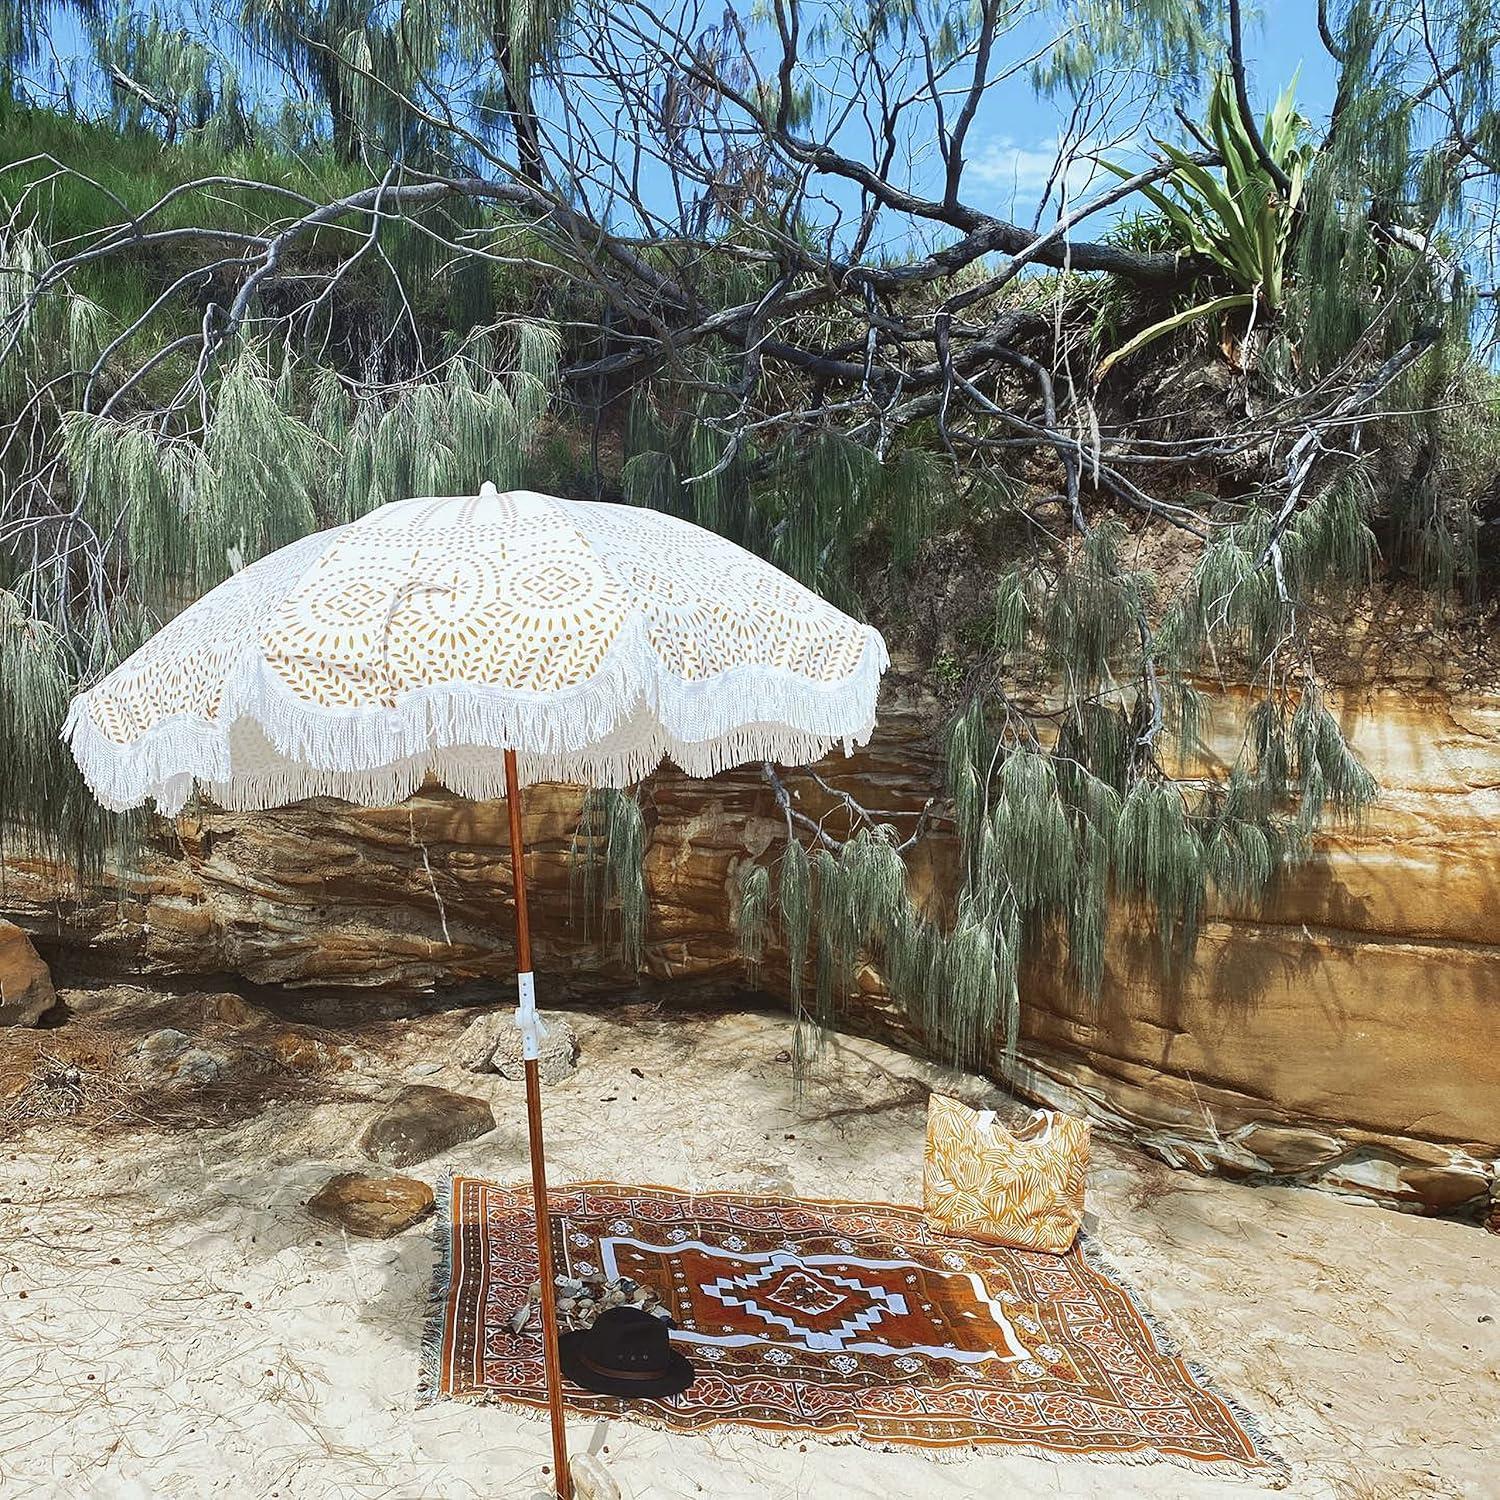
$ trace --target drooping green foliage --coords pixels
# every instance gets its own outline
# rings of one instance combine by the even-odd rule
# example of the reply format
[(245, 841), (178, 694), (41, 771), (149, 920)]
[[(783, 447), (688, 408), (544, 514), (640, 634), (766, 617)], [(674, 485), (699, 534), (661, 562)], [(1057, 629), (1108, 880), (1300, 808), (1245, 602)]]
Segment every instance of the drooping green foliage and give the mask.
[(51, 627), (31, 616), (16, 596), (0, 588), (0, 681), (5, 682), (5, 710), (0, 715), (0, 838), (0, 890), (4, 883), (5, 855), (40, 856), (57, 862), (60, 871), (87, 881), (97, 879), (107, 868), (125, 868), (134, 856), (144, 819), (139, 815), (119, 816), (105, 813), (83, 783), (58, 732), (76, 683), (71, 647)]
[(626, 453), (620, 483), (627, 499), (692, 520), (764, 554), (796, 578), (848, 607), (859, 609), (859, 592), (849, 573), (855, 548), (875, 534), (894, 568), (904, 570), (951, 510), (952, 479), (934, 453), (907, 446), (883, 459), (873, 448), (830, 430), (808, 442), (758, 449), (747, 443), (733, 445), (715, 426), (717, 402), (704, 400), (669, 420), (644, 390), (633, 397), (626, 429)]
[(647, 835), (638, 798), (630, 792), (598, 787), (587, 792), (572, 845), (571, 869), (575, 891), (579, 894), (582, 936), (588, 940), (590, 913), (601, 910), (605, 915), (606, 935), (613, 933), (622, 962), (633, 971), (642, 961), (648, 906), (648, 899), (643, 862)]
[(252, 129), (249, 109), (241, 93), (237, 71), (213, 49), (184, 29), (179, 18), (154, 5), (141, 11), (126, 3), (117, 7), (108, 24), (101, 26), (94, 40), (97, 56), (108, 77), (114, 119), (126, 133), (159, 132), (167, 144), (173, 144), (189, 131), (203, 144), (223, 153), (240, 150), (250, 144)]
[[(1153, 626), (1145, 624), (1154, 602), (1149, 578), (1124, 564), (1125, 528), (1110, 524), (1091, 531), (1061, 565), (1051, 559), (1004, 573), (995, 588), (994, 644), (1007, 679), (1038, 682), (1045, 706), (1024, 711), (1004, 693), (974, 698), (955, 719), (947, 743), (947, 787), (963, 862), (949, 917), (937, 921), (917, 909), (907, 894), (903, 863), (888, 832), (860, 831), (835, 852), (820, 847), (810, 861), (795, 841), (783, 856), (780, 916), (797, 1005), (809, 962), (817, 975), (811, 1021), (830, 1025), (862, 962), (873, 962), (934, 1051), (971, 1063), (998, 1045), (1002, 1058), (1014, 1052), (1019, 1024), (1019, 978), (1028, 950), (1061, 951), (1073, 983), (1085, 996), (1097, 992), (1104, 978), (1112, 912), (1135, 910), (1154, 926), (1167, 972), (1191, 953), (1206, 911), (1248, 906), (1309, 850), (1309, 835), (1329, 821), (1356, 818), (1375, 796), (1374, 781), (1349, 747), (1315, 677), (1278, 683), (1250, 707), (1238, 756), (1226, 770), (1209, 773), (1201, 741), (1202, 698), (1190, 677), (1214, 641), (1227, 669), (1236, 655), (1250, 669), (1292, 638), (1291, 611), (1268, 570), (1255, 566), (1270, 523), (1264, 518), (1230, 529), (1204, 552), (1187, 587)], [(1370, 560), (1360, 501), (1364, 477), (1354, 470), (1304, 511), (1287, 538), (1287, 565), (1304, 597), (1321, 584), (1358, 581)]]
[(64, 449), (70, 481), (86, 518), (100, 535), (124, 529), (124, 564), (138, 589), (154, 594), (188, 582), (201, 590), (235, 569), (323, 525), (350, 520), (384, 503), (412, 495), (470, 493), (486, 480), (508, 488), (520, 482), (555, 379), (557, 347), (552, 331), (528, 322), (512, 329), (508, 356), (499, 364), (484, 346), (451, 360), (442, 379), (364, 393), (329, 371), (286, 361), (273, 370), (263, 349), (248, 345), (224, 375), (207, 428), (198, 438), (161, 437), (141, 422), (76, 413), (65, 425)]

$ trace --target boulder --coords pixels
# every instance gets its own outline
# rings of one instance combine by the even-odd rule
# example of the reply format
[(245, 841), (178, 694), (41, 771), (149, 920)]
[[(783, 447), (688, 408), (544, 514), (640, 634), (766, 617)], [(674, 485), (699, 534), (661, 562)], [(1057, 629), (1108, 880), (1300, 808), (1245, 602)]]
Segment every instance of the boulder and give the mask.
[(200, 1045), (179, 1029), (164, 1027), (147, 1035), (136, 1045), (131, 1058), (132, 1070), (139, 1082), (146, 1086), (165, 1089), (201, 1087), (217, 1080), (230, 1063), (230, 1055), (217, 1048)]
[(358, 1145), (364, 1154), (389, 1166), (405, 1166), (428, 1159), (452, 1147), (483, 1135), (496, 1127), (492, 1111), (486, 1101), (432, 1085), (407, 1085), (363, 1130)]
[(397, 1234), (426, 1217), (434, 1208), (434, 1194), (426, 1184), (414, 1178), (398, 1175), (376, 1176), (348, 1171), (333, 1177), (307, 1204), (308, 1213), (316, 1219), (337, 1224), (356, 1236), (381, 1239)]
[[(521, 1036), (515, 1024), (514, 1012), (508, 1008), (482, 1014), (471, 1021), (454, 1046), (454, 1061), (470, 1072), (493, 1071), (508, 1079), (521, 1079), (524, 1075), (524, 1063), (521, 1053)], [(580, 1046), (576, 1031), (566, 1016), (553, 1010), (539, 1013), (548, 1033), (541, 1044), (538, 1062), (541, 1081), (547, 1084), (558, 1083), (575, 1072)]]
[(55, 1004), (56, 996), (48, 967), (37, 954), (26, 932), (14, 924), (0, 919), (0, 1025), (17, 1026), (32, 1026)]

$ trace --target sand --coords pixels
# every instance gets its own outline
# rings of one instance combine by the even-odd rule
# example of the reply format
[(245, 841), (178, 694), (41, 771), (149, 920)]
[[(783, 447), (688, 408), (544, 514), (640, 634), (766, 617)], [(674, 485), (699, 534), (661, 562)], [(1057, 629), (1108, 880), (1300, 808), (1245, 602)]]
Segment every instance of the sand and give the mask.
[[(462, 1017), (442, 1012), (393, 1026), (341, 1081), (342, 1099), (286, 1099), (239, 1123), (194, 1129), (35, 1127), (0, 1147), (0, 1495), (11, 1497), (426, 1497), (537, 1496), (548, 1451), (546, 1427), (502, 1407), (415, 1404), (419, 1339), (433, 1256), (428, 1224), (383, 1243), (351, 1239), (307, 1217), (301, 1205), (333, 1172), (365, 1166), (351, 1143), (380, 1100), (402, 1082), (440, 1082), (491, 1100), (497, 1131), (410, 1170), (433, 1184), (452, 1170), (516, 1181), (526, 1175), (520, 1086), (447, 1064)], [(1167, 1327), (1259, 1420), (1293, 1467), (1289, 1496), (1500, 1496), (1500, 1244), (1473, 1227), (1416, 1219), (1298, 1189), (1257, 1189), (1173, 1172), (1127, 1150), (1100, 1143), (1090, 1189), (1097, 1236)], [(947, 1073), (870, 1042), (837, 1038), (798, 1107), (790, 1089), (785, 1018), (756, 1013), (656, 1014), (577, 1014), (583, 1049), (579, 1071), (546, 1095), (552, 1180), (614, 1177), (686, 1186), (917, 1201), (926, 1092), (938, 1083), (976, 1102), (997, 1098), (983, 1081)], [(582, 1418), (571, 1425), (572, 1444), (599, 1452), (626, 1497), (821, 1497), (1244, 1496), (1261, 1488), (1167, 1467), (982, 1454), (953, 1463), (817, 1443), (774, 1445), (751, 1436), (689, 1437)]]

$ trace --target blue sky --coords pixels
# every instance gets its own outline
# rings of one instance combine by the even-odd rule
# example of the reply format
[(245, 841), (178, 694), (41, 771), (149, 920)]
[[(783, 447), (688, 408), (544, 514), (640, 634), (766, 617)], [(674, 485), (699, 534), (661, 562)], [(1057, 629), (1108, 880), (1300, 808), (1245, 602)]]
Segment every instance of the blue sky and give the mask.
[[(1020, 77), (988, 99), (976, 118), (969, 142), (964, 196), (976, 207), (1024, 222), (1030, 220), (1054, 163), (1059, 132), (1067, 116), (1063, 103), (1036, 97)], [(1332, 102), (1335, 81), (1332, 66), (1317, 33), (1315, 0), (1266, 0), (1257, 13), (1253, 8), (1247, 20), (1246, 47), (1252, 97), (1262, 111), (1295, 75), (1299, 109), (1315, 122), (1325, 119)], [(55, 11), (53, 41), (62, 58), (88, 56), (90, 49), (70, 11)], [(1080, 167), (1069, 189), (1074, 202), (1087, 190), (1086, 168)], [(1128, 161), (1137, 149), (1126, 143), (1107, 152), (1113, 159)], [(912, 163), (919, 178), (931, 162), (930, 150), (927, 163)], [(1055, 198), (1043, 216), (1049, 222), (1058, 210)], [(1169, 135), (1181, 134), (1170, 119), (1163, 126)], [(167, 8), (193, 0), (157, 0)], [(1183, 101), (1190, 114), (1200, 113), (1195, 101)], [(1095, 175), (1094, 192), (1107, 184)], [(1044, 35), (1039, 19), (1037, 36)]]
[[(977, 206), (1015, 219), (1028, 220), (1053, 164), (1058, 134), (1064, 115), (1054, 103), (1015, 93), (992, 102), (976, 120), (965, 177), (969, 199)], [(1261, 113), (1295, 76), (1298, 109), (1316, 124), (1324, 120), (1331, 109), (1336, 82), (1332, 63), (1318, 37), (1315, 0), (1271, 0), (1247, 20), (1245, 43), (1250, 92)], [(1191, 115), (1200, 113), (1190, 101), (1183, 101)], [(1174, 124), (1168, 134), (1179, 134)]]

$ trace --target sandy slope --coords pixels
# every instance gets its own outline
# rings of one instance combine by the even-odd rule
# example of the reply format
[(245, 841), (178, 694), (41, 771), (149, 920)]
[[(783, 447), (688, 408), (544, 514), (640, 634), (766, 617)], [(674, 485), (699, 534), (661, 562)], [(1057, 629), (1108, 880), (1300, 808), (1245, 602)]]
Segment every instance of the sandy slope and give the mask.
[[(413, 1406), (418, 1340), (433, 1255), (425, 1226), (385, 1243), (347, 1240), (308, 1219), (300, 1205), (334, 1170), (361, 1165), (350, 1144), (380, 1093), (401, 1080), (437, 1081), (490, 1097), (501, 1125), (494, 1134), (414, 1170), (432, 1182), (451, 1168), (513, 1180), (525, 1174), (520, 1090), (501, 1080), (427, 1068), (446, 1053), (460, 1020), (444, 1014), (414, 1021), (354, 1078), (369, 1100), (276, 1104), (245, 1124), (179, 1135), (147, 1130), (104, 1138), (54, 1126), (0, 1147), (0, 1337), (0, 1492), (9, 1497), (531, 1497), (546, 1457), (546, 1429), (498, 1407)], [(1411, 1219), (1297, 1190), (1254, 1190), (1169, 1172), (1132, 1155), (1101, 1147), (1091, 1190), (1101, 1240), (1176, 1336), (1255, 1412), (1295, 1468), (1291, 1496), (1499, 1496), (1500, 1244), (1475, 1229)], [(579, 1019), (585, 1050), (578, 1074), (548, 1094), (552, 1179), (593, 1177), (907, 1201), (917, 1197), (925, 1094), (937, 1071), (875, 1044), (841, 1039), (798, 1110), (790, 1097), (784, 1020), (760, 1015)], [(1257, 1486), (1202, 1479), (1175, 1468), (985, 1456), (950, 1464), (818, 1444), (775, 1446), (751, 1437), (690, 1438), (579, 1420), (572, 1442), (601, 1448), (626, 1497), (974, 1497), (1258, 1494)], [(967, 1079), (960, 1090), (976, 1100), (986, 1087)]]

